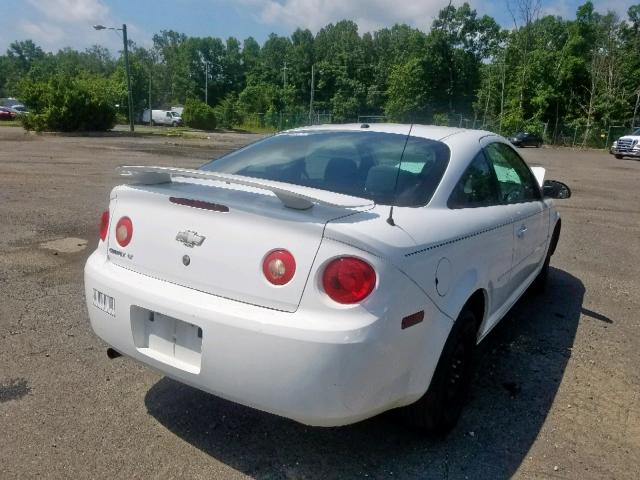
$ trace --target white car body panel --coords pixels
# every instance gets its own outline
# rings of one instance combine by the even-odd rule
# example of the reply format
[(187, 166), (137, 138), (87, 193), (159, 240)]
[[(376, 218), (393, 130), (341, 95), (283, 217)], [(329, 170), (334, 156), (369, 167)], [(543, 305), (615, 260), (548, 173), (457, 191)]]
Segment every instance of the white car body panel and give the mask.
[[(289, 209), (268, 189), (275, 186), (263, 180), (255, 187), (206, 179), (174, 179), (171, 184), (119, 186), (111, 193), (109, 237), (88, 260), (85, 270), (85, 287), (91, 324), (97, 335), (118, 351), (187, 384), (237, 402), (312, 425), (344, 425), (417, 400), (426, 392), (452, 324), (471, 295), (480, 290), (485, 297), (485, 311), (478, 334), (478, 342), (492, 329), (527, 288), (542, 267), (558, 215), (551, 200), (476, 208), (449, 209), (446, 203), (454, 186), (482, 145), (492, 141), (509, 143), (491, 133), (439, 127), (414, 126), (411, 135), (441, 140), (452, 150), (448, 167), (429, 204), (423, 207), (393, 207), (393, 226), (387, 222), (391, 207), (371, 204), (347, 196), (295, 186), (285, 187), (309, 199), (322, 198), (308, 210)], [(361, 258), (374, 267), (378, 278), (374, 291), (358, 305), (340, 305), (323, 292), (321, 275), (329, 260), (348, 255)], [(289, 284), (277, 288), (267, 282), (260, 271), (264, 255), (276, 248), (287, 248), (297, 260), (296, 274)], [(120, 249), (114, 240), (114, 224), (123, 214), (133, 218), (135, 243)], [(194, 198), (228, 206), (229, 212), (208, 212), (170, 203), (169, 196)], [(206, 237), (201, 246), (190, 248), (174, 240), (177, 232), (191, 229)], [(114, 316), (92, 304), (94, 290), (116, 299)], [(162, 321), (175, 330), (174, 340), (154, 348)], [(408, 125), (373, 124), (366, 130), (408, 134)], [(423, 310), (425, 320), (407, 329), (401, 327), (402, 319)], [(311, 129), (363, 131), (360, 125), (328, 125)], [(194, 258), (188, 269), (179, 261), (186, 253)], [(150, 326), (151, 312), (159, 314), (158, 323)], [(200, 330), (201, 340), (195, 338), (189, 329)], [(309, 129), (298, 129), (291, 132), (303, 135)]]
[[(217, 182), (181, 183), (165, 185), (121, 186), (114, 191), (118, 201), (112, 207), (112, 215), (117, 219), (126, 215), (134, 220), (136, 241), (125, 249), (119, 247), (115, 239), (115, 228), (110, 229), (108, 241), (110, 261), (116, 265), (153, 277), (226, 298), (286, 311), (296, 311), (327, 221), (354, 213), (354, 211), (319, 204), (307, 212), (283, 207), (278, 199), (271, 195), (228, 187)], [(296, 273), (291, 282), (276, 289), (262, 276), (261, 268), (264, 257), (272, 250), (282, 248), (290, 251), (297, 260)], [(185, 198), (195, 197), (229, 207), (229, 212), (209, 212), (170, 203), (170, 196)], [(190, 248), (175, 240), (178, 232), (194, 232), (206, 238), (200, 247)], [(189, 255), (191, 262), (188, 269), (181, 263), (184, 254)]]

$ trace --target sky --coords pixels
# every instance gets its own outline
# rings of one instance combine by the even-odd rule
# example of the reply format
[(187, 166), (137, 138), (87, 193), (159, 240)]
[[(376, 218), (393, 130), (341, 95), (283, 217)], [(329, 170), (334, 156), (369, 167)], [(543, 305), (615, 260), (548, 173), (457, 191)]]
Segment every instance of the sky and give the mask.
[[(123, 43), (117, 31), (95, 31), (91, 25), (121, 26), (124, 22), (128, 25), (129, 38), (139, 45), (150, 46), (154, 32), (171, 29), (192, 36), (236, 37), (242, 39), (252, 36), (261, 43), (273, 32), (282, 35), (290, 35), (297, 27), (308, 28), (315, 33), (326, 24), (348, 18), (358, 24), (360, 33), (399, 23), (405, 23), (426, 31), (439, 10), (449, 4), (448, 0), (152, 0), (0, 0), (0, 17), (2, 21), (0, 32), (0, 53), (4, 53), (12, 41), (30, 39), (47, 51), (55, 51), (66, 46), (81, 50), (96, 44), (105, 46), (116, 52)], [(470, 0), (469, 4), (481, 14), (490, 15), (506, 28), (514, 27), (507, 6), (508, 1), (514, 6), (518, 0), (504, 0), (478, 1)], [(584, 0), (542, 0), (542, 14), (560, 15), (566, 18), (573, 18), (577, 7)], [(625, 19), (627, 7), (640, 0), (592, 0), (597, 10), (603, 12), (611, 8)], [(453, 1), (455, 6), (463, 1)]]

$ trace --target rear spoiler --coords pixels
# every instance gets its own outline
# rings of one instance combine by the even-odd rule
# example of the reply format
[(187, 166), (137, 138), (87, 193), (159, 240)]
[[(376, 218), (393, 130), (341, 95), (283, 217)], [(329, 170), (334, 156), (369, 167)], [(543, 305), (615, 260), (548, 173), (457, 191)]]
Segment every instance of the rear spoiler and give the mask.
[[(251, 178), (233, 174), (180, 168), (152, 166), (121, 166), (116, 169), (120, 176), (128, 178), (137, 184), (152, 185), (172, 182), (175, 177), (218, 181), (270, 191), (287, 207), (298, 210), (308, 210), (316, 204), (333, 207), (350, 208), (362, 207), (372, 204), (367, 200), (331, 192), (326, 192), (308, 187), (298, 187), (278, 182)], [(296, 191), (296, 188), (312, 191), (314, 195), (309, 195)], [(328, 197), (332, 200), (325, 199), (320, 197)], [(339, 201), (334, 201), (337, 196)]]

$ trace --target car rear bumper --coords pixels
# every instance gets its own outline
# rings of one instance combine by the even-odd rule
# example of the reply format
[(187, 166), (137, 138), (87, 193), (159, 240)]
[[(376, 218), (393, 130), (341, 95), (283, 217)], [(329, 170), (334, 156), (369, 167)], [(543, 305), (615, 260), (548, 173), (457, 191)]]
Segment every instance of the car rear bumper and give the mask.
[[(179, 381), (229, 400), (311, 425), (334, 426), (352, 423), (397, 406), (409, 404), (419, 398), (426, 389), (450, 326), (450, 320), (436, 315), (437, 310), (425, 312), (429, 320), (409, 331), (396, 328), (389, 334), (387, 319), (373, 315), (361, 327), (344, 329), (322, 328), (322, 313), (315, 310), (287, 313), (217, 297), (139, 274), (111, 264), (100, 251), (89, 258), (85, 268), (85, 289), (91, 325), (96, 334), (120, 353), (137, 360)], [(139, 339), (140, 312), (155, 312), (201, 329), (201, 354), (191, 354), (188, 362), (144, 348)], [(94, 289), (116, 299), (114, 316), (98, 308), (92, 302)], [(305, 323), (313, 328), (302, 328)]]

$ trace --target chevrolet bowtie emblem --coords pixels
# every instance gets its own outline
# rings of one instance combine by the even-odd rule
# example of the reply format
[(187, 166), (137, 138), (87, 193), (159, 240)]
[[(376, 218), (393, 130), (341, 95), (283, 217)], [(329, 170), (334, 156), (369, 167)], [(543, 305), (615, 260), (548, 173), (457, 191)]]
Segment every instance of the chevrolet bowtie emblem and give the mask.
[(180, 231), (176, 236), (176, 241), (183, 243), (186, 247), (192, 248), (195, 246), (201, 246), (206, 238), (205, 236), (201, 235), (194, 231), (187, 230), (185, 231)]

